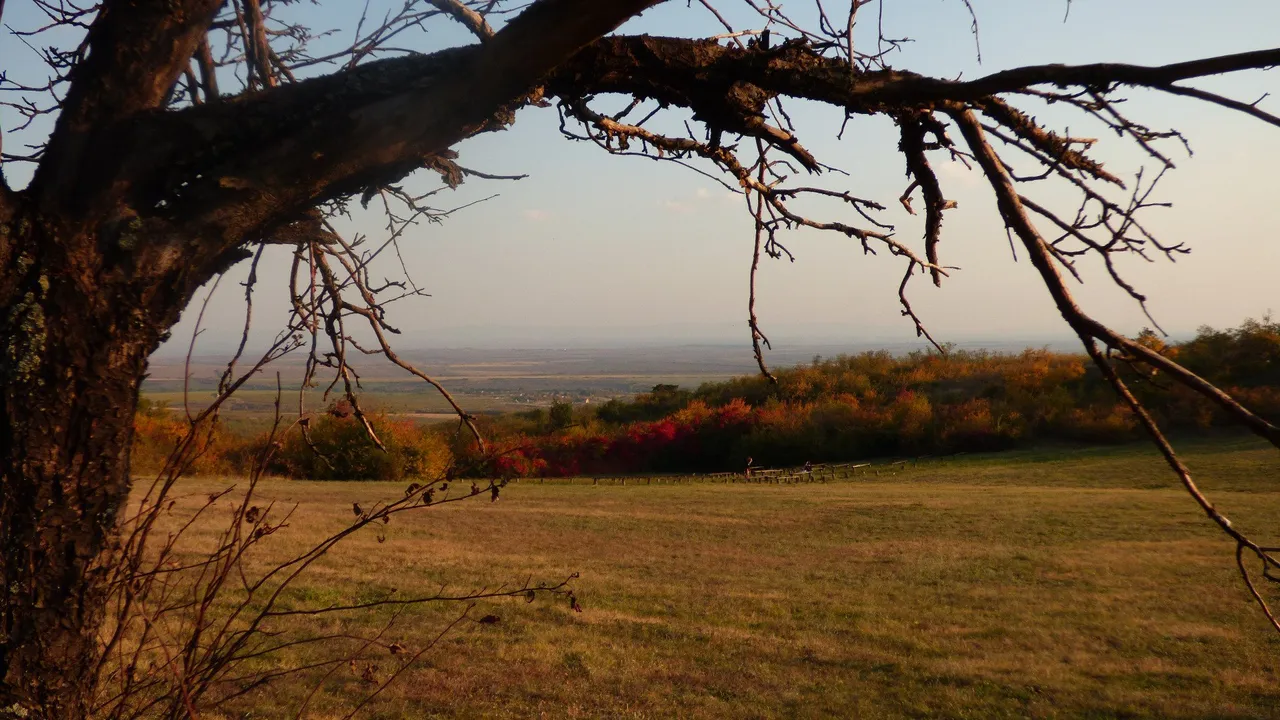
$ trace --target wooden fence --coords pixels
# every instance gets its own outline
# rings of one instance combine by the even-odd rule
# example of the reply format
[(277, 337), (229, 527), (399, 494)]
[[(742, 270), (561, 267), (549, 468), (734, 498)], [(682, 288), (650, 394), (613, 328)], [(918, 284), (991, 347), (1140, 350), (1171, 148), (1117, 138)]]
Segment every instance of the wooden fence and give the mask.
[(678, 485), (702, 483), (745, 484), (790, 484), (823, 483), (857, 480), (861, 478), (896, 474), (912, 466), (953, 461), (966, 453), (943, 456), (930, 456), (875, 462), (824, 464), (814, 464), (807, 471), (802, 467), (778, 468), (753, 468), (748, 472), (730, 472), (613, 476), (603, 475), (568, 478), (518, 478), (512, 481), (518, 483), (553, 484), (587, 484), (595, 486), (656, 485)]

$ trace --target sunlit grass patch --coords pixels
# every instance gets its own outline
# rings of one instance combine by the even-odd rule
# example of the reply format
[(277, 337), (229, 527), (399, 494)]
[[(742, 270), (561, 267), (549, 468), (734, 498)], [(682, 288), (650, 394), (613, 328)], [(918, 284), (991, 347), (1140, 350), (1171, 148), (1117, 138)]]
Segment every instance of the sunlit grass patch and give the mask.
[[(386, 542), (363, 532), (333, 552), (288, 602), (323, 604), (377, 596), (391, 588), (406, 594), (563, 578), (576, 571), (582, 614), (559, 602), (487, 601), (472, 614), (500, 616), (494, 624), (465, 622), (371, 705), (371, 717), (1180, 717), (1263, 718), (1280, 716), (1280, 644), (1238, 581), (1230, 542), (1221, 537), (1145, 448), (1091, 453), (1032, 452), (927, 462), (849, 481), (792, 485), (693, 484), (669, 485), (513, 484), (495, 504), (486, 499), (404, 515), (385, 528)], [(1228, 453), (1211, 444), (1192, 446), (1188, 458), (1219, 506), (1237, 521), (1265, 534), (1280, 515), (1280, 459), (1250, 443), (1235, 443)], [(277, 538), (281, 551), (350, 522), (351, 505), (397, 495), (399, 484), (278, 482), (265, 484), (263, 495), (300, 506), (290, 530)], [(445, 604), (416, 610), (397, 625), (393, 641), (420, 648), (463, 608)], [(370, 686), (346, 668), (325, 682), (314, 718), (338, 717)], [(254, 717), (277, 717), (308, 691), (302, 683), (273, 685), (254, 699)], [(353, 613), (322, 622), (354, 634), (370, 632), (386, 615)], [(215, 481), (190, 481), (194, 491)]]

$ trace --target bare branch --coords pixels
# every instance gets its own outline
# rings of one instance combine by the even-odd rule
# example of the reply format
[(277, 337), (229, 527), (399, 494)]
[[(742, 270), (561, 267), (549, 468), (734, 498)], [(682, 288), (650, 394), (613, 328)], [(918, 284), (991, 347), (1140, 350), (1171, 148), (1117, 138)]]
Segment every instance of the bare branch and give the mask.
[(482, 15), (464, 5), (460, 0), (428, 0), (432, 5), (449, 15), (466, 27), (482, 41), (487, 41), (493, 37), (494, 31)]
[[(997, 155), (985, 138), (980, 124), (970, 110), (956, 107), (951, 113), (995, 192), (1001, 215), (1021, 240), (1063, 317), (1080, 338), (1094, 363), (1139, 420), (1187, 491), (1211, 520), (1241, 548), (1247, 548), (1256, 554), (1268, 568), (1280, 568), (1280, 563), (1265, 549), (1244, 535), (1204, 496), (1152, 417), (1127, 387), (1097, 346), (1096, 339), (1128, 353), (1166, 372), (1174, 380), (1212, 400), (1247, 427), (1280, 448), (1280, 429), (1253, 414), (1228, 395), (1171, 360), (1114, 332), (1089, 316), (1076, 304), (1057, 271), (1047, 245), (1027, 216), (1011, 179)], [(1241, 561), (1241, 571), (1247, 585), (1278, 632), (1280, 628), (1264, 600), (1258, 595)]]

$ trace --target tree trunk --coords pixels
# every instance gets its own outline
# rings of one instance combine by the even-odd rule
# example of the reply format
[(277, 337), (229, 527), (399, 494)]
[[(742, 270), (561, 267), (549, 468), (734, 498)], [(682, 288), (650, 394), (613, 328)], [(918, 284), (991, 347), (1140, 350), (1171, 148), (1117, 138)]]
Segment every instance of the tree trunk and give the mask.
[(104, 263), (83, 264), (85, 253), (74, 252), (87, 244), (34, 237), (26, 222), (0, 225), (15, 242), (6, 269), (16, 281), (0, 291), (0, 583), (0, 716), (16, 703), (39, 716), (85, 719), (92, 694), (89, 674), (98, 656), (96, 633), (102, 620), (105, 583), (95, 563), (112, 538), (117, 515), (130, 489), (129, 454), (138, 392), (148, 356), (173, 318), (150, 316), (125, 286), (127, 276)]

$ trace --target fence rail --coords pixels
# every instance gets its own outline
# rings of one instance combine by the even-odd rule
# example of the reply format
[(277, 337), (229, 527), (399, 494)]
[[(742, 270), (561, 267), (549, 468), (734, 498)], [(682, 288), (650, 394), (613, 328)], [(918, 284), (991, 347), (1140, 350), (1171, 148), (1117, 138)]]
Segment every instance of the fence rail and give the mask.
[(512, 482), (544, 484), (588, 484), (596, 486), (657, 485), (679, 485), (700, 483), (747, 484), (794, 484), (851, 481), (870, 476), (893, 475), (910, 466), (918, 466), (924, 463), (942, 463), (957, 459), (965, 453), (942, 456), (924, 456), (878, 462), (813, 464), (807, 471), (804, 467), (774, 468), (750, 468), (751, 471), (671, 474), (642, 474), (621, 476), (607, 475), (591, 475), (572, 478), (517, 478)]

